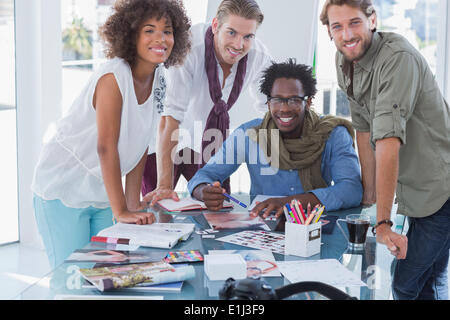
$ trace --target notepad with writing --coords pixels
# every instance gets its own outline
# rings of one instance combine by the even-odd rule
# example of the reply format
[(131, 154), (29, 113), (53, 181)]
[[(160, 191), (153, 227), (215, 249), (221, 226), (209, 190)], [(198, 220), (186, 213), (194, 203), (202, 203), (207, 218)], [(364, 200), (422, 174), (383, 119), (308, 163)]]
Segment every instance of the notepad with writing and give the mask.
[[(206, 210), (207, 208), (204, 202), (194, 199), (191, 197), (187, 197), (189, 198), (184, 198), (179, 201), (175, 201), (171, 199), (164, 199), (157, 202), (159, 206), (160, 206), (167, 211), (172, 212), (188, 211), (199, 210)], [(232, 208), (233, 205), (224, 201), (223, 208)]]

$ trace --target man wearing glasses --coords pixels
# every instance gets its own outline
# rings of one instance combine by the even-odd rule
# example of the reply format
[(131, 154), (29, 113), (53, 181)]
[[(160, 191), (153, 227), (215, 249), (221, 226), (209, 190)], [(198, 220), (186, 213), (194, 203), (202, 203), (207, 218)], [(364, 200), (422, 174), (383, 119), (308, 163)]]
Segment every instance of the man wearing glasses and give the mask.
[(209, 210), (221, 210), (224, 200), (222, 182), (238, 169), (242, 163), (246, 163), (250, 174), (251, 182), (250, 196), (252, 202), (256, 195), (285, 196), (281, 198), (271, 198), (256, 205), (252, 212), (255, 217), (265, 208), (265, 218), (275, 209), (277, 217), (281, 215), (283, 206), (294, 199), (298, 200), (305, 206), (324, 205), (329, 211), (358, 206), (362, 198), (362, 187), (358, 160), (353, 144), (354, 133), (350, 121), (332, 116), (321, 117), (311, 109), (312, 101), (316, 92), (316, 83), (310, 67), (296, 63), (292, 58), (284, 63), (274, 63), (264, 71), (260, 91), (267, 96), (269, 110), (264, 119), (256, 119), (242, 125), (226, 140), (222, 147), (216, 154), (189, 182), (188, 189), (195, 198), (204, 201)]
[[(322, 10), (321, 18), (337, 48), (336, 67), (339, 85), (349, 99), (353, 125), (356, 132), (364, 189), (363, 203), (371, 204), (376, 202), (377, 216), (376, 233), (377, 241), (385, 245), (396, 258), (392, 286), (394, 299), (448, 299), (448, 269), (450, 238), (450, 110), (424, 57), (403, 37), (394, 33), (376, 31), (377, 16), (371, 0), (356, 1), (348, 0), (327, 0)], [(398, 201), (398, 213), (408, 217), (409, 227), (406, 237), (391, 230), (391, 211), (395, 193)]]

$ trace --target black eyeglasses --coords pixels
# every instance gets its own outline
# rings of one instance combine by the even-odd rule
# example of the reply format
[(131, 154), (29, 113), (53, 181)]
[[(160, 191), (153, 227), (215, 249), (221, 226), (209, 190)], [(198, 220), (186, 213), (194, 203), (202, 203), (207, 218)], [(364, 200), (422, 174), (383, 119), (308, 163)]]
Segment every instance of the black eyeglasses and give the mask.
[(308, 98), (307, 96), (303, 97), (298, 96), (286, 98), (276, 97), (270, 97), (269, 95), (268, 99), (268, 103), (269, 103), (274, 107), (280, 107), (285, 103), (291, 108), (296, 109), (294, 108), (299, 108), (303, 107), (304, 103)]

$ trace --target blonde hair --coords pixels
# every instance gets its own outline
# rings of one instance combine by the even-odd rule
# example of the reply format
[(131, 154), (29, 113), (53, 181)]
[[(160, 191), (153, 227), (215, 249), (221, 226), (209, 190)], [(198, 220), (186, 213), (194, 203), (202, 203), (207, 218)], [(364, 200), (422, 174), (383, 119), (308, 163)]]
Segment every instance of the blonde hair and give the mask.
[(367, 17), (369, 17), (376, 12), (371, 0), (327, 0), (325, 3), (321, 12), (320, 19), (323, 25), (329, 26), (328, 12), (328, 8), (333, 5), (341, 6), (346, 5), (356, 8), (360, 9)]
[(257, 20), (258, 26), (261, 25), (264, 19), (264, 16), (258, 4), (253, 0), (223, 0), (219, 6), (216, 15), (219, 25), (223, 24), (226, 17), (233, 15), (239, 16), (246, 19), (253, 20)]

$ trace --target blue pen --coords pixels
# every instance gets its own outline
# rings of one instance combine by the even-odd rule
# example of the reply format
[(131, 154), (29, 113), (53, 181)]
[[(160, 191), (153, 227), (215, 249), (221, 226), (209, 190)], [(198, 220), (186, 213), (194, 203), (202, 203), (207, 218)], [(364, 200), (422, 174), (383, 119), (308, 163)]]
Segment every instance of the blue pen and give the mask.
[[(229, 199), (230, 200), (238, 204), (244, 208), (247, 208), (247, 205), (244, 204), (238, 200), (234, 198), (228, 194), (224, 192), (223, 191), (223, 195)], [(210, 186), (212, 186), (212, 184), (210, 183), (207, 184)]]
[(244, 208), (247, 208), (247, 205), (244, 204), (238, 200), (234, 198), (228, 194), (227, 193), (223, 193), (223, 195), (232, 201), (238, 204)]
[(286, 207), (289, 214), (291, 218), (291, 220), (293, 223), (297, 223), (295, 217), (291, 208), (289, 204), (285, 204), (285, 208)]
[(288, 222), (292, 223), (293, 222), (291, 217), (288, 212), (286, 205), (284, 207), (283, 205), (283, 210), (285, 215), (286, 221), (287, 222)]

